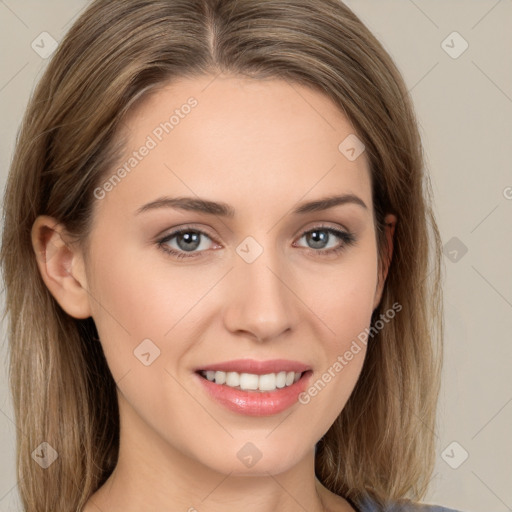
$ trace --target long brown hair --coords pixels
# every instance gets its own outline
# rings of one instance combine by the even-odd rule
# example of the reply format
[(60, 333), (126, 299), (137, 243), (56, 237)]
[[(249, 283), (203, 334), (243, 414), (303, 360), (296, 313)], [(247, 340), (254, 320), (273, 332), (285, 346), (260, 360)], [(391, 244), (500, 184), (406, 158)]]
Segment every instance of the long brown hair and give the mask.
[[(328, 432), (316, 446), (315, 472), (325, 487), (357, 504), (365, 494), (380, 502), (399, 498), (422, 499), (434, 465), (435, 413), (439, 387), (442, 347), (441, 257), (439, 232), (433, 214), (430, 184), (425, 169), (417, 123), (406, 86), (390, 56), (354, 13), (338, 0), (98, 0), (91, 3), (62, 40), (30, 100), (19, 133), (5, 193), (1, 258), (9, 320), (10, 380), (17, 426), (17, 468), (20, 494), (25, 511), (78, 511), (107, 478), (116, 464), (119, 446), (119, 418), (115, 384), (100, 347), (93, 319), (76, 319), (66, 314), (51, 295), (39, 273), (29, 233), (38, 214), (53, 216), (86, 245), (95, 201), (93, 191), (112, 170), (120, 148), (119, 132), (122, 120), (136, 100), (148, 96), (154, 87), (184, 76), (225, 73), (255, 78), (279, 78), (314, 88), (329, 97), (349, 119), (366, 148), (370, 169), (380, 263), (385, 253), (384, 215), (389, 212), (399, 217), (394, 236), (394, 252), (382, 298), (372, 318), (372, 325), (397, 302), (403, 309), (370, 339), (363, 369), (350, 399)], [(48, 442), (60, 456), (47, 470), (34, 463), (30, 455), (41, 442)]]

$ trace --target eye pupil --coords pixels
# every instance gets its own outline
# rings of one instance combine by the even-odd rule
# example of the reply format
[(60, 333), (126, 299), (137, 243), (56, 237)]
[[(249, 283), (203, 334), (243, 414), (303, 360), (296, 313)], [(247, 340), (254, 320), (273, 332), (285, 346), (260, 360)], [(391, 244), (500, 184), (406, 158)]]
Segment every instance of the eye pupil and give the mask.
[(308, 242), (312, 240), (314, 249), (315, 248), (323, 248), (328, 238), (329, 234), (327, 231), (318, 230), (314, 230), (309, 233), (308, 238)]
[[(199, 246), (200, 240), (200, 233), (192, 232), (188, 231), (177, 235), (177, 243), (180, 249), (187, 251), (191, 251), (195, 249)], [(183, 240), (185, 241), (185, 246), (180, 242)], [(192, 245), (187, 244), (193, 244)]]

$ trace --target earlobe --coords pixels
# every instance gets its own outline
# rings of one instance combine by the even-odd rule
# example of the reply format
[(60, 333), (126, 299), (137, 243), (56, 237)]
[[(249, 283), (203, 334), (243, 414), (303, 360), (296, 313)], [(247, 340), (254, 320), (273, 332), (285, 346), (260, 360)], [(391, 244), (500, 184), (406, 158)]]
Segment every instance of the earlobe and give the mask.
[(52, 217), (41, 215), (35, 221), (32, 227), (31, 238), (36, 257), (38, 267), (42, 278), (47, 287), (62, 308), (72, 317), (83, 319), (91, 316), (91, 311), (84, 266), (83, 256), (79, 248), (74, 246), (67, 234), (65, 228)]
[(392, 259), (394, 242), (394, 234), (397, 221), (397, 217), (393, 214), (387, 214), (384, 219), (386, 233), (387, 247), (387, 251), (384, 255), (383, 261), (379, 263), (379, 272), (377, 288), (373, 307), (374, 311), (380, 302), (382, 295), (390, 264)]

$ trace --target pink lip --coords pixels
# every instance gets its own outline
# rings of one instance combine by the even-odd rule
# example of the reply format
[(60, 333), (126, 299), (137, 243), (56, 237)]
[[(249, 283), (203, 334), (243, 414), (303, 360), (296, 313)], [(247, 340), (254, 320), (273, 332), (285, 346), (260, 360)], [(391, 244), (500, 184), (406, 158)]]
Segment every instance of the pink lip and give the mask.
[(234, 360), (217, 363), (197, 368), (196, 371), (206, 370), (217, 371), (230, 371), (240, 373), (249, 373), (258, 375), (262, 375), (284, 371), (288, 372), (293, 371), (297, 373), (301, 373), (311, 369), (311, 367), (299, 362), (290, 360), (278, 359), (264, 361), (260, 361), (249, 359), (237, 359), (239, 360)]
[[(304, 392), (312, 375), (312, 371), (308, 371), (303, 374), (299, 380), (290, 386), (266, 392), (254, 391), (245, 391), (224, 385), (217, 384), (208, 380), (197, 372), (194, 374), (206, 391), (209, 396), (225, 407), (232, 411), (249, 416), (268, 416), (280, 413), (298, 402), (299, 395)], [(254, 368), (251, 373), (263, 374), (272, 372), (254, 372)]]

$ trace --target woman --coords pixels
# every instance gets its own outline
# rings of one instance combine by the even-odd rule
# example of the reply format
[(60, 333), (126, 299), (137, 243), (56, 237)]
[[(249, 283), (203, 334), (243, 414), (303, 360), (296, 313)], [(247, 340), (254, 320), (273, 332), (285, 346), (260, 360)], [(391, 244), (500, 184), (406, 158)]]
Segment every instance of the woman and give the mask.
[(11, 380), (17, 424), (24, 426), (17, 445), (20, 495), (26, 511), (235, 510), (415, 510), (426, 491), (435, 458), (434, 432), (442, 337), (439, 240), (415, 117), (405, 84), (390, 57), (361, 21), (339, 0), (220, 1), (216, 0), (93, 1), (62, 41), (30, 101), (19, 137), (5, 195), (2, 261), (10, 326)]

